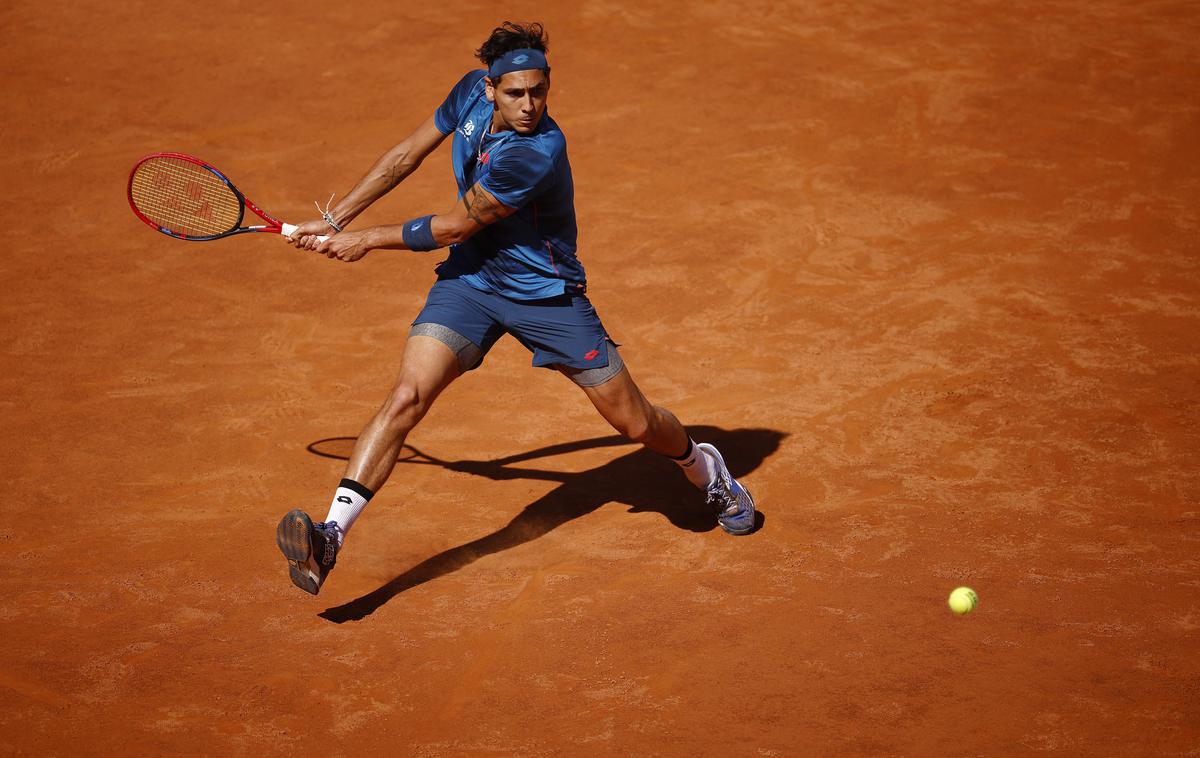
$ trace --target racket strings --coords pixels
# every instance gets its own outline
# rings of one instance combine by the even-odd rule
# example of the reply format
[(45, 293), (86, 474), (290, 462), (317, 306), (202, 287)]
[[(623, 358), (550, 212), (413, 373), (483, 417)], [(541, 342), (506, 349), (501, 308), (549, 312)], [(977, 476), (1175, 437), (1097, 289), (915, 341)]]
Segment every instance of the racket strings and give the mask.
[(131, 196), (137, 209), (154, 223), (175, 233), (190, 236), (211, 236), (235, 229), (242, 213), (242, 202), (228, 185), (205, 167), (177, 158), (160, 156), (149, 159), (136, 168), (131, 184)]

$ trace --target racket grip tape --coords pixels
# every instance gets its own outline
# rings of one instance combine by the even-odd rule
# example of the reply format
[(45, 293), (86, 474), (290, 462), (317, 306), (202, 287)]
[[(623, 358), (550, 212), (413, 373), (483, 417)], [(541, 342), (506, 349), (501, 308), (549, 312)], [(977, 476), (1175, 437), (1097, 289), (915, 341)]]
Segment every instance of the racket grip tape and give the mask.
[[(281, 223), (281, 234), (286, 237), (291, 237), (298, 227), (294, 225), (286, 223)], [(318, 235), (318, 239), (320, 242), (324, 242), (330, 237), (322, 235)]]

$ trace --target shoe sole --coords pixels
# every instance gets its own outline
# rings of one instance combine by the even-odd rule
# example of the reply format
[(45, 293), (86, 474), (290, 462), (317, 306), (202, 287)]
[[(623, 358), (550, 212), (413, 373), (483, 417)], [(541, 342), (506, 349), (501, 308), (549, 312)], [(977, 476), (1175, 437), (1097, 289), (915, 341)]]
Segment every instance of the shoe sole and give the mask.
[(311, 536), (313, 527), (310, 517), (299, 509), (290, 512), (279, 522), (276, 535), (277, 545), (289, 563), (289, 576), (294, 585), (312, 595), (317, 595), (320, 587), (319, 581), (313, 574), (309, 566), (312, 550)]
[[(756, 508), (753, 497), (749, 490), (743, 486), (730, 473), (730, 477), (745, 494), (750, 502), (750, 522), (748, 526), (739, 529), (729, 527), (718, 517), (718, 525), (729, 534), (736, 536), (743, 536), (749, 534), (755, 530), (755, 516)], [(721, 468), (728, 470), (722, 455), (714, 446), (708, 443), (697, 443), (697, 447), (711, 454), (718, 462)]]

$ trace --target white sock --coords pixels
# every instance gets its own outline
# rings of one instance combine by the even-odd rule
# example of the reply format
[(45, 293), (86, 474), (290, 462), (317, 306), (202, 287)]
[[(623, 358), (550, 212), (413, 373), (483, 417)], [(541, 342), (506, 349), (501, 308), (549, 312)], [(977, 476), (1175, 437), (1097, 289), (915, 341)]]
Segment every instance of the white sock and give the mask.
[(687, 453), (681, 458), (670, 458), (680, 466), (691, 483), (698, 488), (705, 489), (715, 479), (717, 472), (715, 460), (696, 446), (689, 436)]
[(336, 491), (325, 522), (337, 522), (339, 546), (343, 543), (345, 536), (358, 518), (372, 497), (374, 493), (354, 480), (342, 479)]

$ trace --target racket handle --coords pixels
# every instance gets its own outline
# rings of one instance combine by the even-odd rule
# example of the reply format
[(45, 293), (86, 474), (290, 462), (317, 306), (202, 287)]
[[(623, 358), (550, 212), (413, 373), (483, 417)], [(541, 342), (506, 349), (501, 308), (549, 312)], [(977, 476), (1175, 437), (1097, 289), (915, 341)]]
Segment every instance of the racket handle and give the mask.
[[(291, 237), (294, 232), (299, 228), (294, 225), (286, 223), (281, 223), (281, 234), (286, 237)], [(317, 239), (321, 242), (325, 242), (329, 238), (328, 236), (318, 235)]]

